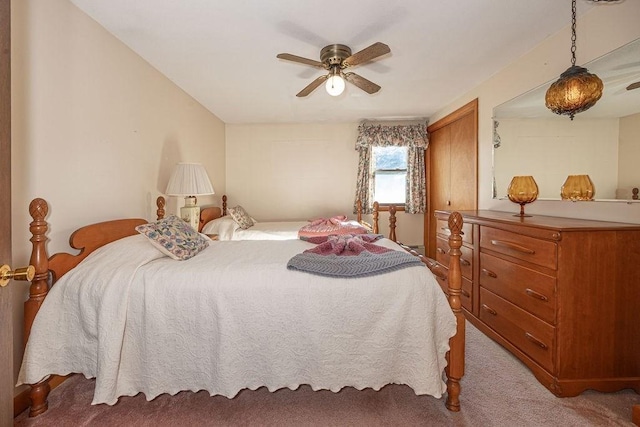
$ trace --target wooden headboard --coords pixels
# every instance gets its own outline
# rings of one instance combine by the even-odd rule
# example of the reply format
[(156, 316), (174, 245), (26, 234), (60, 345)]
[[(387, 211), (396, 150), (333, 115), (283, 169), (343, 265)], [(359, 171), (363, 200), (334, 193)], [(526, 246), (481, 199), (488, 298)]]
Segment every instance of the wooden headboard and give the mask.
[(222, 199), (222, 208), (218, 207), (206, 207), (201, 209), (199, 222), (198, 229), (201, 232), (205, 224), (213, 220), (227, 215), (227, 196), (223, 194)]

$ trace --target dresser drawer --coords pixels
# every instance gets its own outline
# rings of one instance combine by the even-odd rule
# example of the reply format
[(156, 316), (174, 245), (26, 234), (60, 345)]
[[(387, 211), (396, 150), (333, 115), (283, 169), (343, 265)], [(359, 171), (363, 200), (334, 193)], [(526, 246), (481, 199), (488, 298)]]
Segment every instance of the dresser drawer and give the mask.
[(516, 306), (487, 290), (480, 287), (480, 320), (486, 324), (522, 351), (548, 371), (553, 373), (554, 336), (555, 328)]
[[(474, 242), (473, 227), (472, 223), (467, 223), (463, 221), (462, 233), (462, 241), (471, 244)], [(451, 233), (448, 226), (448, 219), (438, 218), (436, 226), (436, 233), (447, 238)]]
[(526, 236), (495, 228), (483, 226), (480, 231), (480, 244), (481, 248), (493, 251), (555, 270), (557, 267), (557, 246), (555, 242), (548, 241)]
[(480, 275), (479, 282), (481, 286), (490, 290), (494, 293), (535, 315), (550, 324), (555, 324), (556, 303), (555, 290), (556, 278), (485, 253), (480, 253)]
[[(462, 275), (471, 280), (473, 279), (473, 249), (465, 246), (461, 246), (461, 258), (460, 262)], [(450, 257), (448, 240), (440, 237), (436, 238), (436, 260), (441, 264), (448, 267), (450, 263)]]
[[(460, 297), (462, 306), (468, 311), (472, 311), (472, 282), (464, 277), (462, 279), (462, 286), (461, 293)], [(444, 293), (448, 295), (448, 269), (442, 265), (438, 265), (437, 267), (431, 269), (431, 270)]]

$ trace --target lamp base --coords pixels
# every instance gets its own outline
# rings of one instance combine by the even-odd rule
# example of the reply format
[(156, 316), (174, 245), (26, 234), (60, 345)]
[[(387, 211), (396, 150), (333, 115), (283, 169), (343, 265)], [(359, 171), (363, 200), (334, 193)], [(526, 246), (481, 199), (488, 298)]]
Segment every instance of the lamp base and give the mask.
[(198, 231), (199, 224), (200, 218), (200, 207), (195, 204), (196, 197), (185, 197), (185, 206), (180, 208), (180, 212), (181, 218), (191, 226), (194, 230)]

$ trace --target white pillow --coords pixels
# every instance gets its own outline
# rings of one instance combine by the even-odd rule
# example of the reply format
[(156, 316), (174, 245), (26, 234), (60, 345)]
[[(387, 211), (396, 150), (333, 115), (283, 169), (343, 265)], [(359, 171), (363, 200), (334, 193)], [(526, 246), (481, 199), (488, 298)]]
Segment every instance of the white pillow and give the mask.
[(203, 228), (201, 232), (208, 235), (217, 234), (218, 236), (218, 240), (231, 240), (234, 233), (239, 227), (235, 220), (229, 216), (224, 216), (208, 222)]

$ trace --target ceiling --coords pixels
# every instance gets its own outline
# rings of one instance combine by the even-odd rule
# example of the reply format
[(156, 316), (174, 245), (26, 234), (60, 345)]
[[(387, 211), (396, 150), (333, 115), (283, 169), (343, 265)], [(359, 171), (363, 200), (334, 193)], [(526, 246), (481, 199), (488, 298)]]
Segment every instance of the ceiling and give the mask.
[[(78, 7), (223, 121), (230, 124), (356, 122), (362, 120), (394, 120), (425, 119), (526, 53), (543, 40), (570, 24), (572, 3), (568, 0), (395, 0), (367, 0), (332, 2), (311, 0), (70, 0)], [(321, 48), (334, 43), (347, 44), (354, 53), (376, 42), (383, 42), (390, 47), (392, 53), (353, 68), (354, 72), (383, 87), (378, 93), (370, 95), (349, 83), (343, 95), (331, 98), (322, 86), (303, 99), (295, 95), (314, 79), (323, 74), (321, 69), (275, 58), (278, 53), (289, 53), (318, 61)], [(578, 0), (578, 16), (594, 6), (588, 0)], [(558, 46), (569, 54), (570, 39), (565, 46)]]

